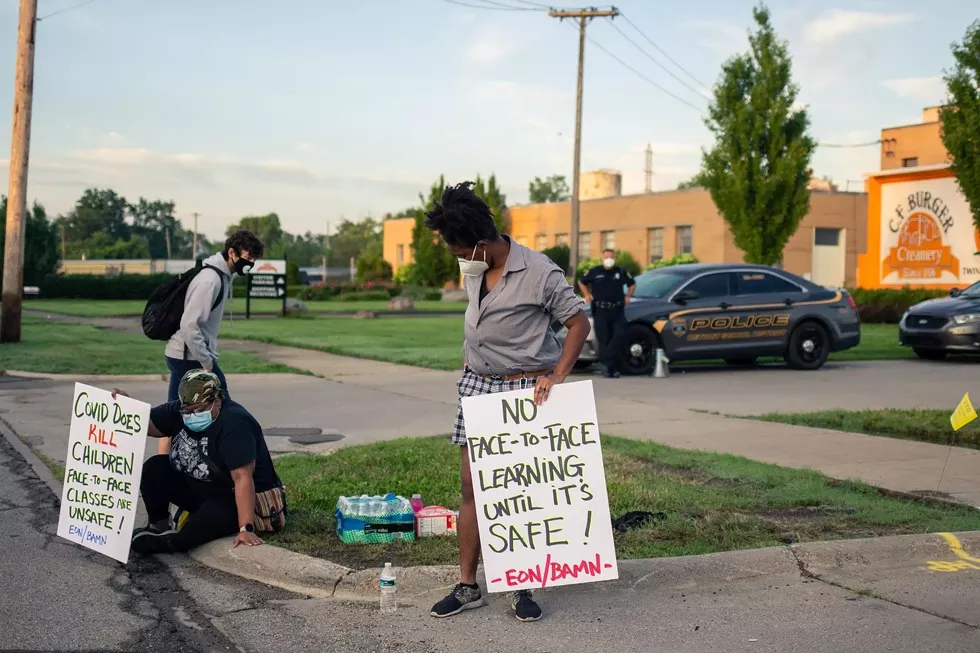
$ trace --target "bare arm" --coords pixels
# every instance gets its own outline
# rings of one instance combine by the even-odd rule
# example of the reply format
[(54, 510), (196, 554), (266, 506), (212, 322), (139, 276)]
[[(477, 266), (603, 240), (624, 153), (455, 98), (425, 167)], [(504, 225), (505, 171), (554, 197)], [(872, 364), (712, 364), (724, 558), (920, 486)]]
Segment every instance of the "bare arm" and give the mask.
[(569, 375), (579, 357), (590, 332), (591, 328), (584, 312), (580, 311), (567, 320), (564, 324), (568, 331), (564, 343), (562, 353), (553, 372), (556, 382), (562, 382)]
[(591, 303), (592, 299), (591, 294), (588, 287), (580, 280), (578, 283), (578, 286), (584, 298), (587, 303)]
[[(163, 433), (153, 424), (152, 420), (148, 420), (148, 436), (154, 438), (166, 438), (170, 437)], [(128, 397), (130, 397), (130, 395), (124, 391), (116, 388), (112, 388), (111, 395), (114, 400), (117, 395)]]
[(247, 465), (230, 471), (234, 486), (234, 491), (239, 523), (240, 527), (253, 523), (255, 511), (255, 490), (253, 476), (255, 465), (254, 461)]

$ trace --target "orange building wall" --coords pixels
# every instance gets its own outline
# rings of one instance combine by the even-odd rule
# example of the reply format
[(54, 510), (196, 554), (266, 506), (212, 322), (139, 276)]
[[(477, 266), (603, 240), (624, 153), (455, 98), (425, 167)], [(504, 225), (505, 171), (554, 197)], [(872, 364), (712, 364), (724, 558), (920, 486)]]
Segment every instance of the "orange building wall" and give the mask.
[(949, 162), (948, 152), (942, 142), (940, 133), (941, 123), (937, 121), (883, 129), (881, 133), (881, 170), (890, 170), (903, 167), (903, 160), (915, 158), (919, 167), (947, 163)]
[[(415, 224), (414, 218), (402, 218), (383, 221), (383, 258), (393, 267), (393, 272), (397, 272), (398, 268), (413, 261), (413, 254), (411, 246), (413, 229)], [(399, 265), (398, 259), (399, 249), (404, 257)]]

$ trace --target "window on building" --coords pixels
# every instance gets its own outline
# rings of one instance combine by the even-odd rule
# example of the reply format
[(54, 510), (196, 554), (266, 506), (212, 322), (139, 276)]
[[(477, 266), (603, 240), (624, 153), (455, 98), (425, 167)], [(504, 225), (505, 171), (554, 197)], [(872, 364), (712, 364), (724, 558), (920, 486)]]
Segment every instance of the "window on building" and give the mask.
[(517, 238), (517, 242), (521, 245), (527, 247), (529, 246), (529, 237), (527, 236), (521, 236)]
[(732, 280), (733, 274), (729, 272), (714, 273), (701, 276), (687, 284), (682, 290), (688, 290), (697, 293), (698, 299), (704, 299), (722, 297), (728, 296), (732, 294)]
[(903, 158), (902, 163), (902, 167), (918, 167), (918, 157), (909, 157), (907, 158)]
[(743, 295), (750, 295), (784, 293), (798, 293), (802, 290), (797, 286), (781, 278), (771, 274), (760, 272), (751, 271), (738, 274), (738, 294)]
[(402, 243), (396, 246), (396, 265), (401, 267), (404, 263), (404, 259), (405, 247)]
[(547, 249), (547, 236), (544, 234), (538, 234), (536, 237), (535, 249), (540, 252)]
[(604, 231), (601, 234), (602, 249), (608, 249), (615, 250), (616, 246), (616, 235), (614, 231)]
[(556, 245), (562, 245), (569, 246), (569, 235), (566, 233), (560, 233), (556, 235)]
[(840, 235), (840, 229), (832, 228), (815, 228), (814, 235), (814, 246), (826, 246), (835, 247), (839, 245)]
[(578, 246), (578, 256), (580, 260), (584, 260), (590, 256), (591, 248), (591, 233), (587, 232), (580, 232)]
[(648, 229), (648, 262), (652, 264), (663, 259), (663, 227), (657, 227)]
[(677, 244), (676, 250), (678, 254), (691, 254), (693, 251), (692, 232), (693, 228), (690, 226), (679, 226), (676, 228)]

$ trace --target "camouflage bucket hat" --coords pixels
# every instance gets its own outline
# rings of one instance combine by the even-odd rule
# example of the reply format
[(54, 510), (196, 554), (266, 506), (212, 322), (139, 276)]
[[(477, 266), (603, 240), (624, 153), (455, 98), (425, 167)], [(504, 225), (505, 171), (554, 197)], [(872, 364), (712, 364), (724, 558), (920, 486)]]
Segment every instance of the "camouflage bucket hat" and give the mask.
[(203, 369), (194, 369), (187, 372), (180, 381), (178, 392), (178, 397), (182, 406), (190, 406), (209, 402), (221, 396), (221, 386), (220, 381), (216, 374)]

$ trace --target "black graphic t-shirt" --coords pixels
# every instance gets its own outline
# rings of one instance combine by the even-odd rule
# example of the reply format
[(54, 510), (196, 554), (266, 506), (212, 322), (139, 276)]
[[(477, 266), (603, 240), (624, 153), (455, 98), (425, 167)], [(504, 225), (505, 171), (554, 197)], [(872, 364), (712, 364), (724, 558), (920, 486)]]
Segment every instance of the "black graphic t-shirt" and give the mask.
[[(154, 426), (171, 439), (170, 463), (174, 469), (200, 481), (230, 482), (230, 471), (255, 462), (253, 477), (256, 492), (263, 492), (280, 484), (260, 426), (253, 416), (243, 406), (225, 398), (218, 416), (210, 427), (198, 433), (186, 428), (181, 417), (179, 400), (152, 407), (149, 417)], [(207, 462), (208, 458), (217, 468), (222, 478), (216, 478)]]

